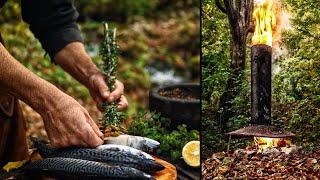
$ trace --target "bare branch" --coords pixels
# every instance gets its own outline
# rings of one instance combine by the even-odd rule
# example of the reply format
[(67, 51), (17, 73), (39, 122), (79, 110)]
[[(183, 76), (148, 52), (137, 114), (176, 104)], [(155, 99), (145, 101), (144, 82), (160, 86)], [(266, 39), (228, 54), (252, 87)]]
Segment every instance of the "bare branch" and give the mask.
[(225, 7), (223, 7), (220, 1), (221, 0), (215, 0), (215, 3), (218, 8), (224, 13), (227, 14), (227, 11)]

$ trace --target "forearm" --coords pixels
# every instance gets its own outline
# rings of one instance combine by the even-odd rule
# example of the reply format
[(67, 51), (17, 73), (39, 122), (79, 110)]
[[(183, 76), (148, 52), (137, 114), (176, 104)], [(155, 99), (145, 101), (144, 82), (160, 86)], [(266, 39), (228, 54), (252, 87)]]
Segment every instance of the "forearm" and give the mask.
[(58, 64), (66, 71), (81, 83), (87, 87), (91, 86), (90, 85), (90, 78), (91, 76), (96, 74), (100, 74), (100, 72), (96, 65), (94, 64), (89, 56), (86, 52), (83, 44), (79, 42), (74, 42), (69, 44), (55, 55), (54, 60), (57, 64)]
[(87, 87), (90, 87), (90, 77), (94, 74), (100, 73), (98, 69), (85, 51), (82, 38), (76, 22), (78, 17), (78, 13), (75, 8), (72, 0), (49, 0), (45, 1), (37, 0), (31, 1), (21, 0), (22, 16), (25, 21), (30, 24), (30, 29), (34, 34), (36, 38), (40, 41), (42, 46), (50, 56), (51, 60), (59, 65), (76, 79)]
[(49, 109), (43, 109), (50, 106), (44, 106), (47, 105), (56, 106), (55, 102), (57, 102), (52, 100), (57, 100), (61, 95), (61, 91), (55, 87), (55, 86), (40, 78), (27, 69), (11, 56), (0, 42), (0, 85), (1, 89), (8, 92), (29, 105), (34, 109), (39, 112), (40, 111), (46, 111)]

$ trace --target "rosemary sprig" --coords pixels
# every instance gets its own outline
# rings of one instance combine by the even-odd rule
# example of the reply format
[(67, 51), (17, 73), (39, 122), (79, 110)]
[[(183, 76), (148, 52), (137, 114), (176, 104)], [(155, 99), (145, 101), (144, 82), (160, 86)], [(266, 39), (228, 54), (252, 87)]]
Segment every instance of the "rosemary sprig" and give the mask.
[[(104, 34), (105, 35), (104, 39), (101, 44), (100, 49), (100, 54), (102, 57), (102, 72), (106, 78), (106, 82), (108, 87), (111, 93), (115, 88), (116, 76), (116, 74), (117, 68), (119, 60), (119, 46), (117, 42), (116, 41), (116, 28), (110, 29), (109, 30), (108, 25), (106, 22), (104, 25), (105, 29)], [(106, 102), (101, 106), (104, 110), (103, 115), (103, 120), (102, 124), (105, 128), (109, 126), (113, 126), (118, 127), (120, 126), (124, 116), (122, 112), (118, 111), (117, 106), (118, 106), (117, 102), (114, 102), (110, 103)]]

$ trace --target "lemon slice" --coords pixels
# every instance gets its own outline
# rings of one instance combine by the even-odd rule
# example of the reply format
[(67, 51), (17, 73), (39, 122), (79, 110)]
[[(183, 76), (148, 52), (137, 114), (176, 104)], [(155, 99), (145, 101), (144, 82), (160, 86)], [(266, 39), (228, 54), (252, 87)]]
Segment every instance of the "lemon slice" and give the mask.
[(183, 147), (182, 154), (184, 161), (190, 166), (195, 167), (199, 167), (200, 165), (200, 141), (190, 141)]
[(23, 161), (19, 161), (11, 162), (7, 163), (3, 168), (3, 170), (7, 171), (8, 172), (12, 170), (17, 169), (24, 165), (27, 161), (28, 160), (21, 160)]

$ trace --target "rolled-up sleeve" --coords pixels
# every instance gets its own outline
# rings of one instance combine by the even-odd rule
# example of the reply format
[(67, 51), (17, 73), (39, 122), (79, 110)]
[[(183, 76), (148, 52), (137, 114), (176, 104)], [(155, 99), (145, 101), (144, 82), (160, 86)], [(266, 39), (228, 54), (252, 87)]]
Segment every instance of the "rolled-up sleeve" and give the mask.
[(79, 29), (76, 22), (79, 15), (75, 8), (72, 0), (21, 0), (22, 14), (22, 19), (30, 25), (30, 29), (38, 40), (39, 40), (42, 46), (52, 59), (50, 60), (54, 60), (54, 55), (58, 52), (71, 42), (83, 42), (83, 38), (81, 37)]

